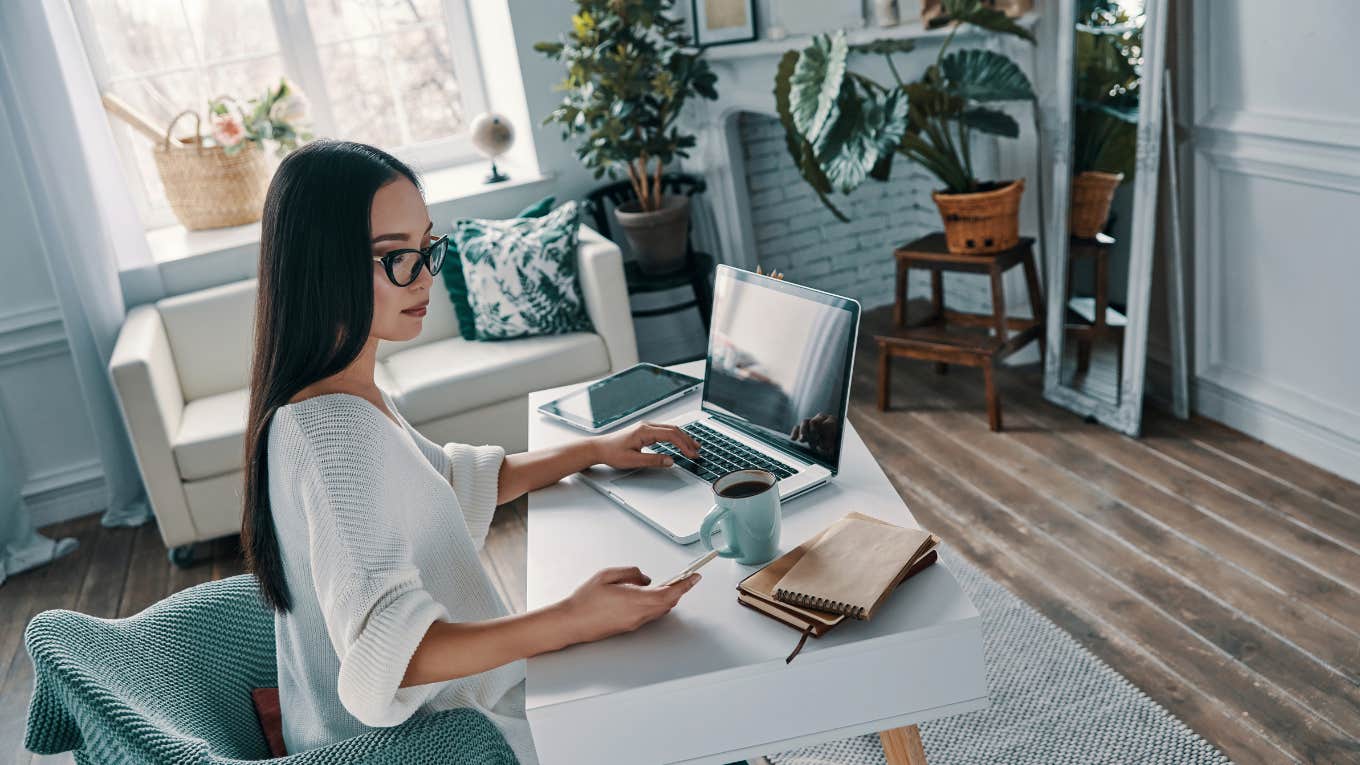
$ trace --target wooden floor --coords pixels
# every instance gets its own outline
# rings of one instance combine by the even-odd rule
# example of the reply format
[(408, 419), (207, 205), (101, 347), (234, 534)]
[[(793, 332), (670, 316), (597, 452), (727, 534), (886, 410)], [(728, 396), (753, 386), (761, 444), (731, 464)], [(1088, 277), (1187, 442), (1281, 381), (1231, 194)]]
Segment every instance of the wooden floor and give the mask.
[[(1037, 369), (1006, 370), (1000, 376), (1005, 432), (988, 432), (979, 371), (956, 368), (938, 377), (930, 364), (894, 361), (894, 410), (883, 414), (874, 409), (872, 334), (888, 320), (885, 311), (866, 312), (850, 417), (920, 523), (1039, 610), (1238, 763), (1360, 762), (1360, 487), (1205, 419), (1179, 422), (1154, 410), (1146, 412), (1144, 438), (1131, 440), (1044, 403)], [(31, 668), (22, 648), (21, 627), (37, 610), (62, 607), (110, 616), (127, 615), (179, 588), (240, 571), (239, 551), (227, 540), (210, 546), (210, 559), (187, 571), (169, 567), (154, 528), (104, 530), (90, 517), (47, 530), (81, 538), (81, 549), (58, 564), (13, 578), (0, 588), (0, 752), (20, 751), (23, 715), (31, 687)], [(524, 609), (525, 525), (523, 500), (499, 509), (483, 559), (512, 608)]]

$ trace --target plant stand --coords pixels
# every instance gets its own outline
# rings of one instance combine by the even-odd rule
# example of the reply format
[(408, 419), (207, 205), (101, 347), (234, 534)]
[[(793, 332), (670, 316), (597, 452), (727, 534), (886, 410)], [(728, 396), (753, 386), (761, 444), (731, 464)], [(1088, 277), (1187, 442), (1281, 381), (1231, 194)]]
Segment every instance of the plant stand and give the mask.
[[(1043, 302), (1030, 237), (1023, 237), (1014, 248), (985, 255), (962, 255), (949, 252), (943, 233), (935, 233), (895, 249), (896, 266), (895, 300), (893, 316), (894, 331), (874, 337), (879, 349), (878, 408), (885, 411), (889, 408), (890, 364), (894, 356), (935, 362), (937, 373), (946, 374), (949, 364), (983, 368), (985, 383), (990, 430), (1001, 431), (1001, 408), (994, 380), (994, 367), (998, 362), (1036, 339), (1043, 355)], [(943, 272), (988, 273), (991, 287), (992, 314), (951, 311), (944, 306)], [(1002, 275), (1017, 264), (1024, 269), (1033, 319), (1007, 317)], [(930, 314), (917, 322), (907, 323), (907, 280), (911, 268), (924, 268), (931, 272)]]

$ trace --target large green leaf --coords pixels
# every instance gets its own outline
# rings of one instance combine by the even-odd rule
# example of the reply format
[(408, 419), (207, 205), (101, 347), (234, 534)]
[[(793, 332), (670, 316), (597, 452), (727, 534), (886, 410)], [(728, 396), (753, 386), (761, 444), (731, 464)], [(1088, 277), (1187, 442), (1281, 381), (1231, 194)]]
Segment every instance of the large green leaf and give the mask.
[(960, 116), (960, 120), (970, 128), (983, 132), (1004, 137), (1015, 138), (1019, 136), (1019, 126), (1015, 119), (1005, 112), (980, 106), (967, 108)]
[(942, 8), (945, 14), (950, 20), (971, 24), (992, 31), (1016, 36), (1034, 43), (1035, 39), (1031, 32), (1018, 24), (1003, 12), (985, 4), (980, 0), (942, 0)]
[(906, 96), (899, 89), (881, 93), (856, 93), (854, 88), (847, 84), (838, 100), (838, 115), (821, 140), (816, 143), (816, 155), (833, 187), (842, 193), (849, 193), (859, 186), (880, 162), (881, 158), (892, 153), (906, 131), (908, 109)]
[(915, 43), (912, 39), (900, 38), (884, 38), (865, 43), (852, 45), (848, 48), (851, 53), (874, 54), (908, 53), (915, 49)]
[(776, 70), (774, 93), (777, 115), (785, 131), (786, 146), (796, 165), (800, 161), (802, 152), (801, 145), (801, 137), (798, 132), (792, 116), (790, 102), (791, 79), (801, 54), (796, 50), (788, 51), (781, 57)]
[(1034, 93), (1029, 80), (1020, 67), (1007, 56), (988, 50), (970, 49), (947, 54), (939, 64), (948, 89), (952, 94), (969, 101), (990, 101), (1033, 100)]
[(814, 37), (813, 44), (804, 49), (798, 59), (790, 80), (790, 106), (794, 124), (802, 135), (809, 141), (815, 143), (821, 138), (823, 132), (832, 121), (845, 75), (848, 49), (844, 31), (840, 30), (833, 34)]

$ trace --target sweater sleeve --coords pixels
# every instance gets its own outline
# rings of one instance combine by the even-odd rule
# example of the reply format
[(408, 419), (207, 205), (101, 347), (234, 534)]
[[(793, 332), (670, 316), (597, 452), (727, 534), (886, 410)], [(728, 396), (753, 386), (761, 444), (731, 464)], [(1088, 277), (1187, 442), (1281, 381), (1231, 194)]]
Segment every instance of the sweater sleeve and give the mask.
[(494, 512), (499, 489), (499, 475), (505, 455), (504, 447), (496, 445), (473, 446), (457, 443), (447, 443), (442, 449), (446, 462), (446, 474), (458, 499), (470, 536), (479, 552), (483, 547)]
[(400, 724), (441, 689), (441, 683), (399, 688), (411, 658), (431, 625), (438, 620), (450, 621), (448, 611), (425, 591), (404, 530), (383, 511), (385, 502), (384, 465), (386, 458), (380, 411), (356, 405), (342, 417), (319, 418), (302, 426), (308, 455), (300, 475), (300, 496), (309, 529), (311, 572), (328, 635), (339, 659), (338, 697), (345, 709), (364, 725), (385, 727)]

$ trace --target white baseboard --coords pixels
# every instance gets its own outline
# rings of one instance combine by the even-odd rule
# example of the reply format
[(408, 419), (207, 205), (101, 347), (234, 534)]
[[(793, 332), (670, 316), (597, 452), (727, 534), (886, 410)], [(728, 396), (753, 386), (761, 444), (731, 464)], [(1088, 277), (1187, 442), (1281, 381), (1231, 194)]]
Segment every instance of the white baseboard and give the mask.
[(97, 460), (27, 482), (21, 490), (24, 503), (30, 512), (35, 529), (102, 511), (107, 508), (108, 494), (101, 466)]
[(1308, 421), (1256, 400), (1248, 398), (1200, 377), (1194, 381), (1194, 396), (1195, 410), (1202, 415), (1219, 421), (1293, 455), (1349, 480), (1360, 482), (1360, 434), (1350, 437)]

